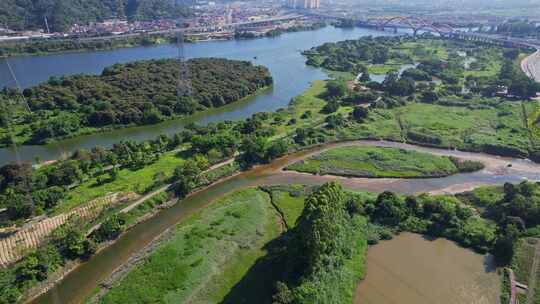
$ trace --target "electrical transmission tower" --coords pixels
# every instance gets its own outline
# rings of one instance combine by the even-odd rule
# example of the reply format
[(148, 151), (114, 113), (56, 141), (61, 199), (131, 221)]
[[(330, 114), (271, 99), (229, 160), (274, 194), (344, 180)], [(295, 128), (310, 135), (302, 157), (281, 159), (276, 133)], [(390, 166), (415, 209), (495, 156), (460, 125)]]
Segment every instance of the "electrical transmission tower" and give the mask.
[(184, 35), (182, 32), (178, 32), (177, 39), (177, 49), (178, 53), (177, 56), (178, 68), (177, 91), (177, 95), (179, 99), (192, 96), (193, 92), (189, 74), (189, 68), (185, 58), (184, 49)]

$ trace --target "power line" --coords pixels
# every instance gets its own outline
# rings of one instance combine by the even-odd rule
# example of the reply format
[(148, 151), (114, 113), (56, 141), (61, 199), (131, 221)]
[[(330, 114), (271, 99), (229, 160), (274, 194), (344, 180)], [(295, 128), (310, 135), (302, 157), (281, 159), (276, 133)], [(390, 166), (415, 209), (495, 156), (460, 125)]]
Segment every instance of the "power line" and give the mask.
[(5, 61), (12, 78), (17, 88), (21, 94), (24, 105), (26, 111), (31, 112), (30, 108), (24, 96), (23, 94), (22, 96), (22, 89), (19, 82), (18, 81), (9, 61), (7, 58), (4, 58)]
[(177, 96), (180, 100), (184, 98), (193, 96), (193, 90), (189, 74), (189, 68), (187, 63), (185, 59), (184, 40), (184, 35), (182, 32), (178, 32), (177, 37), (176, 46), (177, 44), (177, 58), (178, 68), (177, 91)]

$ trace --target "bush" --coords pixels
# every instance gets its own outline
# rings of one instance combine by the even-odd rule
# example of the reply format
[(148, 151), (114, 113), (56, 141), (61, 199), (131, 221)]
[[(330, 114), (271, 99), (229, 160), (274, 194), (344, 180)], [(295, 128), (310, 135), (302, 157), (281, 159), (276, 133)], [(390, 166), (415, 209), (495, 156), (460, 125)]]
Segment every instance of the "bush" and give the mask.
[(124, 231), (126, 222), (125, 215), (121, 214), (119, 215), (115, 214), (108, 217), (94, 233), (93, 237), (97, 242), (101, 242), (114, 239), (116, 238)]
[(468, 160), (464, 160), (454, 157), (450, 157), (450, 159), (454, 164), (459, 171), (462, 172), (473, 172), (481, 170), (485, 167), (483, 163), (476, 161)]

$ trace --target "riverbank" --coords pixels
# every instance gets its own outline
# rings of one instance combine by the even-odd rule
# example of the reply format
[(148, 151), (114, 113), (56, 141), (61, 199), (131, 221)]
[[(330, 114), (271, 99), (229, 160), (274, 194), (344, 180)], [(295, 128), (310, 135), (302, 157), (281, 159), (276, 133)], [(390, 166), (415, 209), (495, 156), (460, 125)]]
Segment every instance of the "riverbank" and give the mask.
[[(100, 228), (103, 220), (105, 218), (113, 213), (116, 215), (126, 214), (126, 226), (122, 232), (114, 239), (99, 244), (94, 255), (98, 254), (112, 245), (120, 238), (130, 231), (134, 227), (148, 220), (154, 216), (160, 211), (171, 207), (178, 203), (178, 198), (169, 199), (169, 195), (162, 196), (166, 191), (170, 191), (174, 184), (168, 184), (132, 202), (122, 205), (116, 210), (109, 210), (103, 213), (98, 224), (88, 228), (86, 235), (90, 236)], [(43, 294), (47, 292), (70, 273), (75, 270), (86, 262), (86, 260), (79, 259), (77, 260), (69, 261), (46, 280), (33, 287), (24, 293), (22, 302), (27, 303), (31, 302)], [(201, 185), (192, 191), (188, 196), (194, 195), (218, 183), (222, 182), (239, 174), (239, 168), (236, 167), (230, 170), (221, 170), (232, 164), (236, 159), (232, 158), (213, 165), (202, 174), (209, 177), (205, 179), (205, 184)], [(127, 264), (123, 264), (115, 272), (121, 272), (131, 267), (135, 260), (130, 259)], [(159, 235), (156, 240), (161, 238)]]
[[(121, 36), (99, 37), (91, 39), (80, 38), (66, 39), (53, 39), (33, 41), (5, 42), (0, 44), (0, 58), (20, 57), (29, 56), (45, 56), (55, 54), (62, 54), (82, 52), (103, 51), (141, 46), (150, 46), (167, 43), (175, 43), (176, 37), (174, 34), (163, 34), (150, 36), (146, 34), (141, 34), (137, 35), (125, 37)], [(194, 41), (186, 40), (186, 44)]]
[[(271, 269), (269, 265), (274, 265), (274, 270), (287, 269), (287, 267), (277, 267), (278, 263), (275, 258), (274, 254), (270, 253), (256, 263), (250, 262), (251, 266), (245, 276), (237, 284), (229, 285), (235, 287), (230, 290), (228, 295), (223, 299), (223, 303), (239, 303), (231, 300), (243, 296), (243, 299), (251, 299), (250, 295), (258, 284), (262, 278), (266, 278), (267, 282), (263, 291), (259, 291), (257, 299), (259, 303), (265, 303), (272, 297), (267, 297), (268, 291), (272, 294), (272, 280), (280, 277), (266, 270)], [(327, 276), (323, 275), (323, 280), (317, 281), (319, 288), (304, 291), (312, 298), (325, 298), (334, 292), (339, 292), (340, 298), (347, 298), (349, 294), (351, 298), (354, 293), (355, 282), (362, 276), (364, 264), (362, 258), (364, 251), (359, 249), (364, 247), (358, 243), (358, 249), (361, 254), (358, 257), (356, 250), (353, 255), (355, 259), (351, 260), (352, 264), (347, 263), (344, 267), (338, 265), (336, 269), (332, 269), (332, 274), (341, 273), (340, 280), (336, 280), (326, 281)], [(120, 296), (124, 298), (133, 291), (140, 293), (144, 288), (136, 288), (145, 279), (140, 275), (153, 276), (156, 271), (160, 273), (167, 271), (149, 268), (150, 265), (161, 267), (157, 260), (162, 254), (158, 253), (163, 249), (159, 249), (153, 252), (140, 264), (134, 270), (121, 280), (112, 284), (111, 294), (104, 303), (122, 303)], [(272, 199), (274, 204), (281, 206), (280, 210), (284, 213), (286, 218), (297, 211), (288, 212), (290, 210), (297, 210), (296, 206), (292, 208), (288, 204), (303, 204), (301, 198), (305, 198), (311, 191), (301, 187), (298, 188), (287, 185), (270, 189)], [(190, 293), (189, 289), (185, 291), (177, 292), (168, 289), (168, 287), (160, 285), (161, 292), (157, 299), (163, 299), (163, 295), (172, 296), (176, 296), (185, 292)], [(484, 295), (484, 290), (471, 288), (467, 293), (463, 293), (459, 295), (467, 299), (479, 297)], [(498, 291), (498, 286), (495, 275), (495, 284), (493, 278), (493, 273), (491, 273), (491, 279), (489, 284), (484, 281), (484, 286)], [(219, 277), (225, 270), (230, 268), (229, 263), (225, 263), (216, 269), (214, 275)], [(464, 276), (468, 279), (472, 278), (476, 279), (476, 272), (472, 275), (466, 270), (468, 266), (460, 270), (459, 276)], [(453, 245), (458, 252), (478, 257), (479, 255), (475, 254), (471, 251)], [(296, 199), (292, 200), (286, 196), (273, 195), (277, 192), (281, 191), (286, 192), (290, 191), (288, 195), (293, 195)], [(361, 193), (351, 193), (351, 195), (360, 195), (360, 202), (368, 198), (372, 199), (374, 195), (365, 195)], [(451, 292), (455, 291), (447, 285), (440, 285), (438, 291)], [(476, 269), (483, 269), (484, 264), (476, 259), (474, 263)], [(159, 248), (167, 248), (172, 246), (174, 241), (163, 243)], [(221, 198), (216, 198), (212, 205), (204, 211), (215, 208), (215, 203), (219, 204)], [(179, 278), (175, 284), (185, 284), (185, 278)], [(186, 222), (178, 224), (180, 227), (191, 222), (188, 218)], [(220, 298), (216, 298), (214, 302), (222, 302)], [(212, 276), (208, 281), (215, 281), (215, 277)], [(213, 256), (213, 251), (210, 249), (209, 255)], [(178, 255), (174, 255), (171, 259), (177, 259)], [(449, 199), (448, 204), (455, 203)], [(433, 203), (438, 204), (435, 197)], [(474, 225), (479, 224), (473, 220)], [(271, 242), (277, 245), (279, 242)], [(491, 292), (491, 296), (497, 295)], [(471, 225), (468, 221), (466, 225)], [(207, 238), (212, 238), (212, 236), (207, 236)], [(350, 277), (351, 273), (356, 273)], [(293, 215), (292, 220), (296, 219)], [(477, 229), (482, 227), (475, 226)], [(453, 303), (451, 302), (441, 302), (444, 303)]]
[[(135, 227), (120, 238), (129, 238), (143, 248), (147, 243), (140, 238), (140, 229), (151, 229), (155, 223), (161, 222), (160, 227), (168, 228), (168, 223), (176, 223), (179, 215), (182, 219), (189, 214), (184, 208), (191, 208), (188, 210), (200, 210), (224, 194), (234, 189), (259, 185), (271, 185), (297, 183), (316, 185), (333, 180), (338, 180), (343, 183), (346, 188), (354, 190), (367, 190), (375, 192), (387, 190), (399, 191), (405, 193), (414, 193), (426, 190), (442, 189), (446, 187), (445, 182), (459, 182), (454, 178), (444, 178), (428, 180), (414, 180), (382, 179), (376, 180), (352, 178), (348, 179), (316, 176), (306, 174), (302, 175), (283, 172), (282, 168), (292, 163), (318, 153), (328, 147), (320, 147), (314, 150), (298, 152), (293, 155), (279, 159), (269, 165), (259, 166), (211, 186), (205, 190), (192, 195), (169, 209), (163, 210), (143, 225), (139, 225)], [(367, 145), (399, 146), (401, 148), (413, 148), (423, 151), (433, 151), (443, 155), (451, 155), (469, 159), (483, 160), (487, 167), (481, 172), (473, 174), (469, 180), (481, 180), (484, 184), (495, 183), (500, 184), (506, 180), (504, 176), (510, 174), (514, 174), (518, 177), (514, 180), (521, 180), (521, 176), (528, 175), (533, 178), (529, 173), (536, 172), (536, 179), (540, 179), (538, 165), (532, 165), (528, 162), (497, 157), (489, 155), (419, 147), (403, 144), (387, 142), (367, 141)], [(120, 254), (125, 249), (119, 249), (120, 243), (116, 243), (107, 248), (109, 252), (117, 252), (122, 256), (129, 256), (132, 254), (125, 252)], [(94, 263), (91, 259), (87, 264), (81, 265), (88, 272)], [(493, 176), (493, 172), (498, 172), (492, 180), (487, 180), (481, 176)], [(200, 202), (195, 209), (191, 209), (195, 201)], [(101, 268), (102, 274), (110, 273), (105, 268)], [(162, 223), (163, 216), (168, 218), (167, 223)], [(332, 144), (331, 146), (351, 144), (351, 143)], [(425, 185), (431, 185), (431, 189), (426, 189)], [(82, 272), (83, 268), (78, 268), (77, 272)], [(458, 188), (451, 193), (460, 192)], [(457, 175), (462, 178), (468, 175)], [(68, 276), (66, 280), (74, 280)], [(171, 218), (172, 213), (178, 214)], [(154, 239), (159, 233), (150, 238)], [(260, 179), (253, 179), (258, 175)], [(126, 262), (121, 261), (119, 266)], [(100, 254), (94, 258), (99, 259)], [(114, 269), (120, 267), (115, 265)], [(59, 289), (53, 292), (58, 293)], [(507, 166), (512, 163), (512, 167)], [(220, 194), (216, 193), (218, 189)], [(206, 201), (203, 197), (207, 197)]]
[[(122, 236), (118, 243), (112, 244), (109, 250), (103, 250), (99, 256), (104, 256), (114, 248), (114, 254), (123, 255), (125, 248), (119, 248), (127, 245), (123, 241), (130, 238), (128, 246), (132, 248), (144, 245), (147, 235), (142, 235), (150, 231), (155, 236), (154, 232), (178, 223), (177, 218), (186, 216), (185, 211), (181, 216), (172, 212), (186, 207), (185, 204), (191, 202), (196, 205), (193, 200), (204, 196), (218, 188), (222, 190), (233, 189), (262, 184), (290, 184), (300, 181), (313, 185), (320, 185), (324, 180), (317, 177), (297, 176), (290, 176), (282, 171), (283, 166), (279, 167), (281, 159), (266, 166), (261, 166), (215, 185), (188, 198), (183, 202), (163, 211), (165, 218), (159, 213), (154, 217), (145, 222), (144, 230), (139, 229), (140, 236), (133, 234), (137, 227)], [(298, 127), (314, 128), (316, 132), (325, 135), (323, 141), (328, 140), (354, 138), (373, 130), (387, 134), (391, 133), (392, 129), (378, 128), (378, 116), (371, 118), (365, 129), (363, 124), (349, 121), (346, 128), (337, 128), (333, 129), (321, 124), (312, 125), (313, 120), (302, 118), (304, 116), (326, 118), (337, 114), (321, 115), (318, 110), (327, 103), (315, 92), (310, 92), (311, 96), (302, 96), (316, 106), (280, 111), (276, 114), (268, 113), (259, 114), (248, 121), (243, 122), (238, 125), (241, 130), (253, 130), (252, 126), (247, 122), (259, 121), (263, 124), (258, 129), (276, 131), (267, 133), (270, 138), (279, 137), (281, 133), (291, 135), (298, 144), (296, 135), (302, 133)], [(487, 183), (500, 183), (519, 180), (523, 177), (539, 179), (535, 173), (522, 174), (522, 172), (507, 171), (497, 168), (502, 173), (492, 176), (484, 171), (470, 174), (460, 174), (445, 178), (420, 180), (385, 179), (378, 181), (355, 179), (350, 180), (352, 187), (360, 189), (362, 188), (379, 192), (390, 189), (403, 193), (414, 193), (440, 189), (458, 183), (482, 182)], [(105, 266), (99, 268), (106, 275), (111, 264), (115, 264), (120, 257), (109, 257), (111, 260), (105, 262)], [(205, 196), (207, 200), (203, 202), (199, 201), (199, 207), (211, 204), (216, 197), (221, 197), (219, 193), (213, 192), (214, 196)], [(85, 293), (85, 282), (74, 280), (70, 284), (81, 283), (77, 285), (71, 285), (72, 289)], [(348, 116), (353, 107), (345, 106), (338, 110), (337, 115), (343, 115)], [(290, 160), (295, 157), (300, 157), (312, 151), (304, 151), (282, 158)], [(84, 272), (83, 268), (92, 262), (90, 260), (72, 273)], [(210, 131), (201, 129), (201, 135), (208, 135), (215, 131)], [(67, 290), (68, 299), (78, 297)], [(313, 136), (308, 138), (320, 140), (320, 136)], [(318, 90), (325, 87), (319, 83), (317, 86)], [(67, 276), (61, 285), (70, 280)], [(160, 219), (166, 223), (156, 223)], [(102, 274), (94, 274), (91, 279)], [(151, 228), (152, 223), (157, 226)], [(381, 188), (385, 190), (372, 190)], [(512, 160), (519, 164), (518, 160)], [(59, 293), (53, 293), (56, 297)], [(306, 113), (310, 111), (311, 116)], [(264, 145), (265, 149), (269, 145)]]
[[(127, 124), (125, 125), (116, 125), (108, 127), (92, 128), (85, 128), (78, 132), (70, 134), (66, 136), (58, 136), (39, 143), (17, 142), (16, 146), (43, 146), (54, 145), (60, 142), (90, 135), (103, 134), (112, 132), (125, 130), (126, 131), (147, 127), (152, 125), (145, 125)], [(219, 111), (221, 107), (210, 108), (187, 115), (178, 115), (167, 117), (161, 117), (164, 119), (156, 124), (165, 124), (184, 121), (190, 121), (192, 118), (215, 112), (217, 110)], [(274, 85), (269, 85), (258, 89), (253, 93), (231, 103), (225, 105), (222, 107), (233, 106), (239, 104), (246, 103), (258, 96), (265, 94), (272, 91)], [(52, 164), (59, 160), (56, 159), (52, 159), (36, 165), (40, 166), (44, 166)], [(12, 143), (7, 143), (3, 141), (0, 141), (0, 148), (9, 148), (15, 145)], [(0, 137), (3, 135), (1, 127), (0, 129)]]
[[(304, 91), (312, 81), (328, 77), (321, 71), (305, 66), (303, 57), (298, 50), (307, 47), (329, 41), (353, 38), (366, 35), (385, 35), (389, 34), (364, 29), (344, 30), (328, 27), (311, 32), (303, 32), (287, 33), (275, 38), (263, 38), (254, 40), (209, 42), (185, 45), (186, 57), (217, 57), (249, 61), (269, 67), (275, 83), (273, 89), (263, 93), (249, 102), (229, 106), (219, 111), (210, 111), (204, 115), (196, 115), (183, 121), (170, 121), (157, 125), (125, 129), (64, 140), (45, 146), (21, 146), (17, 149), (21, 160), (33, 161), (37, 155), (43, 161), (59, 158), (62, 152), (70, 153), (79, 148), (91, 149), (96, 146), (109, 147), (121, 140), (134, 140), (138, 141), (155, 138), (161, 134), (173, 135), (191, 122), (202, 124), (218, 121), (244, 119), (257, 112), (265, 111), (270, 112), (286, 107), (290, 100)], [(89, 74), (99, 74), (106, 66), (138, 60), (175, 57), (177, 52), (173, 45), (160, 45), (148, 48), (121, 49), (110, 52), (98, 52), (38, 57), (16, 58), (9, 61), (20, 84), (24, 88), (46, 81), (49, 77), (82, 73)], [(14, 151), (10, 149), (0, 149), (0, 163), (16, 159)], [(0, 82), (12, 83), (6, 65), (0, 65)]]
[[(63, 54), (102, 51), (108, 51), (118, 49), (138, 47), (149, 47), (164, 44), (175, 44), (178, 34), (174, 33), (146, 33), (101, 37), (62, 39), (53, 39), (32, 41), (6, 42), (0, 44), (0, 59), (5, 58), (31, 56), (46, 56), (56, 54)], [(267, 37), (276, 37), (282, 34), (305, 31), (312, 31), (320, 29), (326, 26), (326, 24), (314, 23), (313, 25), (295, 26), (284, 29), (279, 28), (272, 30), (261, 36), (235, 36), (233, 35), (229, 38), (224, 38), (218, 33), (204, 33), (204, 38), (200, 38), (196, 35), (191, 35), (187, 34), (184, 39), (184, 43), (189, 44), (203, 42), (228, 40), (257, 39)]]

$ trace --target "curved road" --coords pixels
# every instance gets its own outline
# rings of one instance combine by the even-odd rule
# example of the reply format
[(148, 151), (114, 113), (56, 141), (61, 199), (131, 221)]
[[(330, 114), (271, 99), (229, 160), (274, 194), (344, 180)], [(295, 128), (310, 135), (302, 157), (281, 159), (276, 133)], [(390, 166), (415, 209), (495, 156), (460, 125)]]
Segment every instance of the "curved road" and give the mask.
[(521, 68), (526, 75), (530, 78), (540, 83), (540, 47), (537, 47), (537, 51), (531, 55), (522, 60), (521, 64)]

